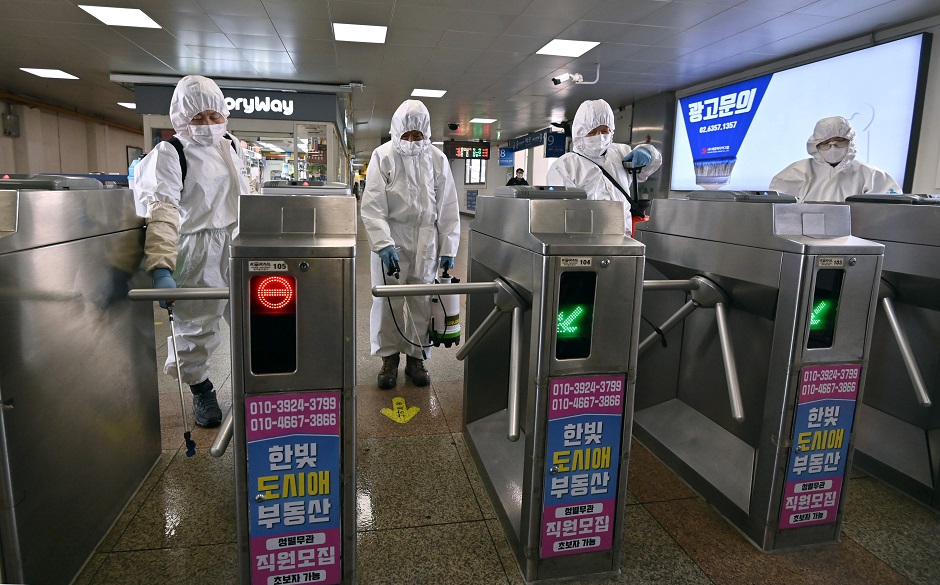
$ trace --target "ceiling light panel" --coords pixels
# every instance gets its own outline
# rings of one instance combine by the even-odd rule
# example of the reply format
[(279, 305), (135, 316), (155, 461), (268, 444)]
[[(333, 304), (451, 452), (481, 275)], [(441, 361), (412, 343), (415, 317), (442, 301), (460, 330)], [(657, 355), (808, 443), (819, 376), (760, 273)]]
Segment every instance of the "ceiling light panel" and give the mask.
[(439, 98), (446, 94), (446, 90), (415, 89), (411, 92), (411, 96), (416, 97), (424, 97)]
[(469, 121), (471, 123), (490, 124), (496, 121), (496, 119), (486, 118), (474, 118)]
[(60, 79), (78, 79), (78, 77), (57, 69), (27, 68), (19, 68), (23, 71), (40, 77)]
[(333, 23), (334, 37), (336, 41), (360, 42), (365, 43), (385, 43), (387, 26), (360, 25), (353, 24)]
[(79, 5), (79, 7), (106, 25), (145, 28), (163, 28), (141, 10), (134, 8), (123, 8), (99, 6)]
[(536, 54), (547, 55), (551, 55), (567, 57), (579, 57), (600, 44), (599, 42), (554, 39), (537, 51)]
[(130, 109), (136, 109), (136, 103), (126, 102), (117, 102), (117, 104), (123, 107)]

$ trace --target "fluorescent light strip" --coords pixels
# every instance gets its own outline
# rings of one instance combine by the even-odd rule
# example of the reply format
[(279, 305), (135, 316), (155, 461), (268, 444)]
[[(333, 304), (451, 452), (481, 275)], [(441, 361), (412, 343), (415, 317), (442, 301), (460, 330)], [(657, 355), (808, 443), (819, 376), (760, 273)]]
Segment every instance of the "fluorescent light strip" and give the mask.
[(492, 123), (496, 121), (496, 119), (484, 118), (474, 118), (468, 121), (471, 123), (488, 124)]
[(117, 102), (117, 104), (123, 107), (130, 109), (136, 109), (136, 103), (124, 102)]
[(572, 57), (579, 57), (600, 44), (599, 42), (554, 39), (537, 51), (536, 54)]
[(78, 79), (78, 77), (57, 69), (26, 68), (20, 68), (21, 70), (34, 75), (45, 78), (66, 79)]
[(145, 28), (154, 28), (158, 29), (162, 27), (140, 9), (132, 8), (123, 8), (100, 6), (79, 5), (79, 7), (106, 25)]
[(340, 41), (371, 43), (385, 43), (387, 27), (383, 26), (361, 25), (337, 23), (333, 23), (334, 36), (335, 40)]
[(411, 96), (416, 97), (426, 97), (439, 98), (446, 94), (446, 90), (415, 89), (411, 92)]

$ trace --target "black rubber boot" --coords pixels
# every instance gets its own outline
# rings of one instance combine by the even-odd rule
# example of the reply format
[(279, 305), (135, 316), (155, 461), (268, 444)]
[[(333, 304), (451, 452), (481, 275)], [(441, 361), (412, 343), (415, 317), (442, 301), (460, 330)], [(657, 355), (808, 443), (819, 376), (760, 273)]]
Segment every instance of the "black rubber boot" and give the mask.
[(208, 379), (198, 384), (190, 386), (193, 396), (193, 406), (196, 423), (199, 427), (212, 428), (220, 425), (222, 418), (222, 413), (217, 400), (211, 381)]
[(407, 356), (406, 360), (405, 375), (411, 378), (415, 386), (422, 387), (429, 385), (430, 381), (430, 376), (426, 368), (423, 360), (409, 356)]
[(390, 389), (396, 387), (398, 370), (400, 362), (400, 354), (397, 353), (391, 356), (386, 356), (382, 358), (383, 362), (382, 368), (377, 378), (377, 384), (380, 389)]

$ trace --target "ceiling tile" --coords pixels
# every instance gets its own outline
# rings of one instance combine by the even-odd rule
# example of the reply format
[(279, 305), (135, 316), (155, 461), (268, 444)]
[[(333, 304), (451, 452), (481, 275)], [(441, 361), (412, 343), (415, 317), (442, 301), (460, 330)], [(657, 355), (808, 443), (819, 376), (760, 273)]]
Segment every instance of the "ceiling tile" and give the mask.
[(224, 16), (235, 16), (259, 18), (268, 18), (268, 15), (262, 3), (257, 0), (198, 0), (199, 5), (203, 8), (206, 13), (214, 17), (217, 15)]
[(572, 20), (579, 18), (583, 18), (585, 14), (596, 8), (601, 4), (601, 0), (532, 0), (524, 10), (523, 15), (556, 17), (567, 17)]
[(818, 0), (746, 0), (737, 6), (738, 8), (749, 9), (759, 9), (776, 11), (781, 12), (789, 12), (816, 2)]
[(233, 48), (208, 47), (204, 46), (191, 46), (191, 45), (186, 47), (198, 58), (213, 59), (219, 60), (232, 59), (237, 59), (241, 58), (238, 50)]
[(389, 29), (386, 39), (386, 44), (390, 44), (429, 47), (437, 47), (443, 36), (445, 31), (425, 31), (414, 29), (403, 29), (394, 27)]
[(299, 21), (304, 24), (311, 24), (309, 20), (320, 20), (329, 23), (329, 5), (327, 0), (261, 0), (267, 14), (272, 20), (279, 19)]
[(323, 66), (316, 63), (308, 63), (302, 62), (295, 62), (295, 67), (300, 80), (304, 82), (316, 82), (320, 83), (331, 82), (338, 82), (340, 78), (336, 67)]
[(517, 17), (511, 14), (497, 14), (467, 10), (460, 10), (451, 21), (447, 30), (482, 33), (491, 33), (502, 34)]
[(263, 64), (292, 64), (292, 59), (286, 51), (270, 51), (262, 50), (240, 49), (239, 51), (244, 59), (256, 66), (260, 63)]
[(855, 13), (864, 11), (874, 7), (888, 3), (891, 0), (818, 0), (818, 1), (795, 10), (795, 12), (802, 14), (807, 14), (823, 16), (830, 16), (839, 18), (848, 16)]
[(234, 48), (234, 46), (227, 36), (221, 33), (214, 33), (199, 31), (179, 31), (173, 35), (186, 45), (203, 46), (223, 47)]
[(266, 78), (284, 79), (285, 80), (296, 81), (297, 70), (292, 63), (278, 63), (258, 62), (252, 61), (251, 63), (257, 73)]
[(159, 11), (148, 11), (148, 15), (165, 29), (171, 32), (183, 30), (191, 30), (213, 32), (220, 32), (219, 28), (211, 18), (205, 14)]
[(529, 53), (534, 53), (550, 41), (552, 37), (545, 37), (523, 36), (507, 34), (503, 34), (498, 37), (497, 41), (493, 44), (491, 48), (499, 51)]
[(228, 34), (226, 36), (230, 39), (234, 46), (240, 49), (271, 50), (285, 50), (284, 46), (277, 35), (267, 36)]
[(502, 75), (506, 73), (528, 58), (528, 54), (522, 53), (495, 51), (486, 51), (480, 55), (476, 61), (467, 69), (467, 74), (478, 74), (489, 73), (498, 75)]
[(417, 30), (446, 30), (458, 11), (453, 8), (441, 7), (432, 7), (405, 5), (396, 4), (390, 25), (391, 29), (398, 27)]
[[(498, 14), (520, 14), (532, 0), (472, 0), (472, 9), (479, 11)], [(398, 0), (396, 4), (458, 8), (468, 8), (468, 3), (464, 0)]]
[[(421, 73), (440, 73), (457, 74), (462, 75), (470, 65), (466, 63), (437, 61), (433, 59), (428, 61)], [(447, 88), (438, 88), (442, 90)]]
[(442, 47), (430, 53), (429, 58), (435, 61), (460, 63), (470, 65), (478, 59), (483, 52), (483, 49), (470, 49), (458, 48)]
[(268, 18), (247, 17), (243, 16), (211, 15), (212, 19), (223, 33), (230, 35), (247, 35), (270, 36), (276, 36), (277, 32), (272, 23)]
[(338, 66), (341, 68), (352, 68), (375, 69), (380, 68), (383, 61), (384, 46), (376, 44), (372, 44), (345, 42), (335, 42)]
[(560, 34), (559, 38), (565, 39), (589, 41), (625, 43), (640, 45), (654, 45), (679, 33), (681, 29), (664, 27), (616, 23), (581, 20), (576, 22), (570, 27)]
[(658, 10), (642, 20), (641, 24), (672, 27), (686, 29), (696, 25), (728, 9), (728, 6), (709, 4), (690, 4), (678, 2), (672, 2), (663, 6)]
[(192, 13), (197, 13), (201, 14), (205, 12), (202, 6), (195, 0), (132, 0), (133, 5), (143, 10), (152, 16), (151, 11), (166, 11)]
[(495, 34), (489, 34), (468, 32), (450, 31), (446, 31), (439, 44), (440, 47), (451, 47), (473, 49), (484, 49), (488, 48), (495, 43), (499, 35)]
[(334, 37), (331, 25), (328, 21), (324, 20), (303, 21), (299, 20), (285, 20), (277, 19), (272, 21), (278, 34), (283, 37), (292, 37), (317, 40), (327, 40), (332, 41)]
[[(747, 30), (743, 34), (763, 37), (766, 43), (772, 42), (805, 32), (829, 23), (833, 20), (831, 17), (790, 13), (782, 16)], [(749, 49), (740, 48), (741, 53)]]
[(353, 24), (380, 26), (388, 26), (391, 19), (393, 5), (342, 0), (330, 0), (329, 5), (331, 22)]
[(540, 16), (533, 16), (521, 15), (516, 18), (504, 32), (508, 34), (527, 36), (534, 36), (554, 38), (558, 34), (567, 28), (572, 22), (572, 18), (555, 18)]
[(580, 18), (586, 20), (636, 24), (654, 12), (669, 4), (669, 0), (604, 0)]
[(321, 59), (331, 61), (335, 67), (335, 42), (331, 40), (320, 40), (303, 38), (287, 37), (282, 37), (281, 40), (286, 50), (291, 53), (304, 54), (307, 60), (312, 60)]

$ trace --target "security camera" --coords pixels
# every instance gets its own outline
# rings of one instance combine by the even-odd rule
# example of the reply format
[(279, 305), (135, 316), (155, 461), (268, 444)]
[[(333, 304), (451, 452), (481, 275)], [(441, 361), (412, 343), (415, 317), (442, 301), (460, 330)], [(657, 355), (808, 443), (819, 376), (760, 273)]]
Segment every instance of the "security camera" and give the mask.
[(558, 85), (562, 83), (562, 81), (561, 79), (556, 77), (557, 78), (552, 78), (552, 81), (554, 85)]
[(456, 131), (458, 129), (459, 125), (460, 124), (454, 123), (450, 123), (446, 126), (452, 131)]

